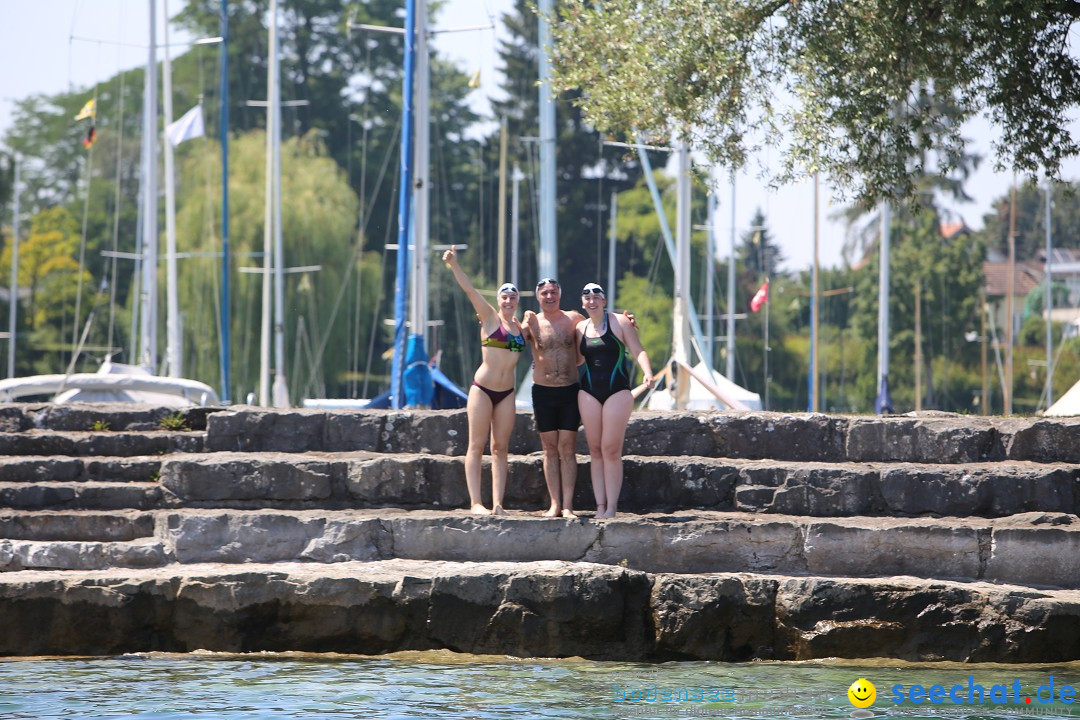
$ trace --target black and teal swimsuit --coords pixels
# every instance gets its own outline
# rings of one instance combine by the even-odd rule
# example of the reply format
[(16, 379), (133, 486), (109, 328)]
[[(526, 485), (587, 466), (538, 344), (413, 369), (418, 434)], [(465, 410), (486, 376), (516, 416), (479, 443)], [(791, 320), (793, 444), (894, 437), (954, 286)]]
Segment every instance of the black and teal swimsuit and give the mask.
[(606, 312), (605, 314), (606, 331), (599, 337), (593, 338), (583, 334), (580, 349), (585, 361), (580, 374), (581, 389), (589, 393), (602, 404), (612, 395), (622, 390), (630, 390), (630, 380), (626, 360), (627, 352), (626, 347), (613, 332)]

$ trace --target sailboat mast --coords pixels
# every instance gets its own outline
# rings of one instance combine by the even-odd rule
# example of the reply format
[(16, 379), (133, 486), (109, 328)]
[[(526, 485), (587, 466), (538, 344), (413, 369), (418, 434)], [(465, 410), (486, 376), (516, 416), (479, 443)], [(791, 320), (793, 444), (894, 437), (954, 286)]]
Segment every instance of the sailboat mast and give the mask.
[(227, 0), (221, 0), (220, 32), (222, 39), (220, 50), (221, 146), (222, 161), (222, 269), (221, 310), (221, 389), (220, 394), (223, 405), (230, 403), (230, 368), (231, 364), (230, 305), (230, 258), (229, 235), (228, 152), (228, 11)]
[(616, 302), (616, 282), (615, 258), (617, 234), (617, 192), (612, 191), (610, 195), (609, 243), (608, 254), (607, 283), (606, 287), (609, 307), (613, 309), (617, 307)]
[(274, 368), (273, 403), (275, 407), (289, 407), (289, 395), (285, 371), (284, 259), (281, 190), (281, 134), (282, 124), (280, 90), (280, 72), (276, 38), (277, 22), (276, 7), (273, 16), (275, 34), (275, 49), (273, 65), (274, 91), (271, 111), (274, 117), (273, 130), (273, 224), (274, 240), (273, 263), (274, 316), (273, 320), (274, 336)]
[(406, 344), (406, 299), (408, 284), (408, 243), (410, 235), (410, 207), (412, 179), (413, 108), (416, 11), (416, 0), (405, 0), (404, 55), (404, 71), (402, 101), (403, 105), (401, 134), (400, 175), (398, 219), (398, 241), (394, 308), (395, 314), (395, 330), (391, 374), (391, 401), (394, 409), (401, 409), (404, 403), (403, 390), (403, 373)]
[(556, 160), (555, 107), (551, 94), (549, 49), (552, 45), (549, 20), (553, 13), (553, 0), (539, 0), (538, 27), (539, 51), (539, 105), (540, 179), (539, 206), (540, 210), (539, 227), (540, 240), (538, 270), (540, 278), (558, 277), (558, 262), (556, 231)]
[(881, 207), (881, 222), (879, 284), (878, 365), (877, 387), (879, 400), (877, 412), (885, 412), (889, 400), (888, 395), (887, 378), (889, 371), (889, 275), (891, 220), (891, 204), (886, 200)]
[(169, 377), (178, 377), (182, 376), (181, 359), (181, 339), (179, 323), (177, 277), (174, 157), (173, 147), (167, 135), (167, 128), (173, 122), (172, 102), (171, 64), (168, 27), (168, 0), (164, 0), (165, 18), (164, 28), (163, 87), (163, 142), (166, 215), (166, 358)]
[(819, 177), (815, 172), (813, 200), (814, 204), (813, 219), (814, 224), (813, 233), (813, 262), (811, 282), (811, 347), (810, 370), (810, 384), (811, 388), (810, 407), (810, 412), (820, 412), (820, 396), (818, 363), (819, 359), (819, 309), (820, 296), (819, 289)]
[(516, 162), (513, 169), (512, 180), (511, 223), (511, 259), (510, 282), (520, 289), (519, 276), (519, 247), (520, 237), (519, 224), (520, 182), (525, 178)]
[(675, 286), (673, 360), (682, 366), (677, 370), (676, 409), (686, 409), (689, 400), (690, 378), (684, 368), (690, 366), (690, 257), (691, 223), (690, 152), (688, 144), (683, 140), (678, 149), (677, 207), (675, 270)]
[(259, 403), (263, 407), (270, 406), (271, 318), (274, 229), (274, 143), (277, 114), (274, 109), (277, 105), (277, 0), (270, 0), (269, 25), (267, 87), (268, 96), (266, 130), (264, 237), (262, 280), (262, 298), (260, 362)]
[(413, 230), (412, 283), (410, 321), (412, 334), (423, 336), (427, 347), (428, 293), (428, 256), (429, 234), (430, 115), (429, 108), (430, 82), (427, 19), (428, 0), (417, 0), (416, 12), (415, 55), (416, 91), (414, 164), (413, 173)]
[(11, 278), (9, 288), (9, 333), (7, 378), (15, 378), (16, 325), (17, 319), (18, 285), (19, 229), (20, 207), (20, 168), (21, 164), (19, 155), (15, 153), (13, 158), (14, 166), (13, 204), (12, 237), (12, 253)]
[(1051, 312), (1053, 304), (1052, 295), (1052, 248), (1051, 207), (1052, 179), (1048, 176), (1046, 180), (1045, 203), (1045, 250), (1046, 254), (1045, 269), (1044, 307), (1046, 314), (1046, 356), (1047, 372), (1045, 393), (1046, 393), (1046, 408), (1054, 404), (1053, 391), (1053, 358), (1052, 351), (1053, 345)]
[(500, 141), (499, 164), (497, 240), (497, 260), (496, 271), (494, 275), (495, 284), (501, 286), (506, 280), (506, 196), (507, 174), (508, 136), (507, 118), (503, 115), (500, 125)]
[(715, 337), (714, 322), (714, 300), (713, 296), (715, 277), (715, 247), (716, 195), (711, 192), (707, 198), (707, 225), (706, 250), (705, 315), (707, 319), (705, 342), (705, 360), (710, 376), (714, 368), (714, 341)]
[(157, 123), (156, 22), (156, 10), (157, 0), (148, 0), (149, 8), (150, 33), (145, 88), (143, 143), (143, 199), (142, 267), (143, 275), (141, 305), (139, 362), (153, 374), (157, 368), (157, 265), (158, 261), (157, 196), (157, 140), (156, 129)]
[(736, 218), (736, 188), (734, 171), (730, 176), (731, 189), (731, 218), (729, 242), (728, 268), (726, 343), (726, 378), (735, 383), (735, 274), (736, 256), (735, 252)]

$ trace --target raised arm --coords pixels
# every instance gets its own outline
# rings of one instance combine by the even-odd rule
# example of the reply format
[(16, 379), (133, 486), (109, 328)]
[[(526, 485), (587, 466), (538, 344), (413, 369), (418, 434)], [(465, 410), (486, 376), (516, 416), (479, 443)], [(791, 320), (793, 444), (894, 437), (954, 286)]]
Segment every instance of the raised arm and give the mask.
[(655, 382), (649, 359), (639, 339), (634, 321), (623, 314), (614, 315), (622, 331), (623, 341), (629, 351), (643, 371), (643, 384), (651, 388)]
[(482, 323), (489, 324), (491, 320), (496, 319), (497, 311), (475, 288), (458, 263), (456, 256), (456, 246), (452, 244), (450, 249), (443, 253), (443, 262), (452, 272), (459, 285), (465, 292)]
[(535, 312), (531, 310), (526, 310), (521, 321), (522, 335), (526, 342), (532, 344), (534, 341), (539, 344), (539, 327), (538, 318)]

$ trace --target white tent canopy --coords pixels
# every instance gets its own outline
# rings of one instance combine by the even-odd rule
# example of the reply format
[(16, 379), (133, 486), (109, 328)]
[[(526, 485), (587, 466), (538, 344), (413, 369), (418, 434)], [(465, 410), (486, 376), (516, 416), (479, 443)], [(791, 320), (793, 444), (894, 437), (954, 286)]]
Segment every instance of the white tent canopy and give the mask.
[(1044, 416), (1060, 417), (1069, 416), (1080, 416), (1080, 380), (1078, 380), (1069, 391), (1062, 396), (1051, 406), (1044, 412)]
[[(721, 392), (722, 396), (737, 401), (750, 410), (762, 410), (760, 395), (744, 388), (727, 379), (724, 375), (713, 369), (707, 369), (703, 361), (693, 368), (695, 374), (711, 379), (714, 386)], [(725, 405), (696, 378), (692, 374), (687, 409), (696, 410), (726, 409)], [(674, 398), (668, 389), (654, 391), (646, 404), (650, 410), (669, 410), (675, 407)]]

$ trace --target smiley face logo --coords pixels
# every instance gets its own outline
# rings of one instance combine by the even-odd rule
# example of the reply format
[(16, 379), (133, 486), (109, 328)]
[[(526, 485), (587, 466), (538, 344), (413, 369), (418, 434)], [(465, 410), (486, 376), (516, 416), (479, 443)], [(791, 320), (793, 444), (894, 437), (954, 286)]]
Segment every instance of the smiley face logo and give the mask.
[(864, 678), (859, 678), (848, 688), (848, 697), (853, 706), (857, 708), (866, 708), (872, 705), (876, 698), (876, 688), (872, 683)]

